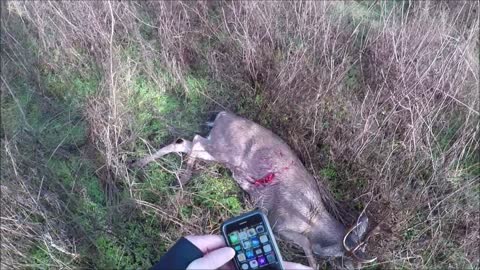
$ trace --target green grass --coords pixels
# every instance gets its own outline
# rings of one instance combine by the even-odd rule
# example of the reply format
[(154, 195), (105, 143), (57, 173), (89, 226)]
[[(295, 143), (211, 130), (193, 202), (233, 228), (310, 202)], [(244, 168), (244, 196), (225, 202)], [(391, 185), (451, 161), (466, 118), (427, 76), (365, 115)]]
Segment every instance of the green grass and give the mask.
[(31, 258), (29, 259), (34, 266), (35, 269), (49, 269), (49, 265), (53, 264), (52, 263), (52, 259), (46, 246), (42, 245), (38, 245), (33, 248), (30, 252)]
[(166, 250), (166, 246), (161, 242), (159, 236), (162, 230), (155, 216), (136, 216), (131, 221), (124, 218), (118, 218), (112, 228), (113, 231), (112, 235), (100, 235), (96, 240), (96, 244), (100, 258), (95, 263), (99, 269), (145, 269), (152, 266), (160, 256), (160, 254)]
[[(320, 176), (327, 182), (329, 183), (329, 187), (335, 199), (341, 202), (348, 201), (349, 196), (346, 191), (347, 190), (360, 189), (364, 188), (367, 184), (366, 180), (361, 178), (356, 179), (355, 182), (348, 182), (344, 180), (348, 178), (338, 165), (337, 167), (332, 163), (326, 166), (319, 171)], [(357, 201), (352, 207), (357, 211), (362, 211), (364, 207), (363, 202)]]
[(141, 137), (150, 140), (158, 145), (166, 140), (169, 136), (168, 130), (167, 128), (169, 123), (167, 119), (173, 116), (176, 108), (180, 107), (180, 103), (175, 99), (165, 94), (166, 89), (160, 89), (151, 81), (146, 79), (145, 77), (139, 76), (133, 82), (133, 95), (128, 104), (134, 116), (133, 124), (135, 125), (134, 129), (138, 132)]
[[(95, 74), (83, 75), (72, 73), (47, 74), (44, 78), (47, 86), (46, 96), (42, 96), (35, 92), (35, 88), (20, 77), (7, 83), (15, 94), (18, 103), (10, 96), (6, 96), (2, 101), (2, 136), (13, 137), (17, 140), (22, 140), (21, 147), (24, 149), (22, 159), (29, 163), (35, 162), (36, 169), (46, 176), (45, 180), (40, 184), (40, 179), (36, 179), (32, 185), (41, 185), (46, 189), (58, 194), (64, 205), (66, 211), (62, 213), (64, 220), (70, 223), (73, 228), (78, 228), (75, 233), (80, 239), (85, 235), (95, 235), (96, 231), (104, 229), (107, 216), (106, 199), (99, 180), (96, 175), (94, 165), (81, 154), (80, 149), (87, 141), (87, 125), (79, 109), (87, 97), (91, 95), (97, 91), (99, 81)], [(49, 269), (49, 265), (56, 265), (51, 256), (53, 251), (40, 243), (30, 250), (29, 260), (40, 269)], [(32, 217), (40, 225), (45, 225), (46, 219)], [(55, 258), (63, 260), (67, 263), (68, 258), (60, 254)], [(80, 245), (80, 251), (85, 249)]]
[(175, 193), (171, 187), (176, 184), (176, 180), (174, 175), (164, 170), (165, 166), (170, 169), (174, 169), (178, 160), (174, 155), (164, 157), (163, 162), (164, 169), (158, 164), (152, 164), (147, 167), (143, 175), (144, 178), (142, 182), (138, 184), (136, 188), (139, 199), (155, 204), (157, 203), (159, 204), (165, 201), (167, 197), (172, 195)]
[[(85, 98), (97, 90), (98, 82), (90, 79), (83, 80), (81, 76), (71, 76), (72, 80), (63, 78), (64, 74), (44, 76), (48, 88), (44, 95), (39, 95), (34, 86), (30, 84), (23, 78), (19, 77), (8, 82), (10, 88), (15, 94), (15, 100), (11, 95), (2, 97), (2, 135), (18, 141), (22, 155), (17, 162), (33, 168), (33, 173), (27, 176), (32, 187), (42, 186), (44, 190), (58, 194), (63, 203), (60, 207), (66, 211), (59, 214), (63, 221), (72, 224), (72, 228), (77, 227), (81, 229), (75, 233), (77, 237), (82, 238), (82, 233), (90, 234), (100, 227), (105, 226), (106, 215), (105, 196), (92, 164), (81, 155), (79, 149), (87, 142), (87, 125), (78, 107), (82, 104)], [(26, 260), (38, 269), (48, 269), (57, 263), (52, 256), (68, 265), (70, 258), (50, 248), (39, 242), (30, 249)], [(40, 226), (47, 226), (45, 218), (37, 215), (29, 217)], [(42, 179), (36, 179), (38, 172), (45, 177)]]
[(125, 255), (125, 253), (121, 245), (115, 241), (105, 236), (101, 236), (96, 239), (96, 245), (98, 249), (99, 255), (98, 262), (96, 262), (97, 266), (102, 269), (124, 269), (127, 267), (133, 265), (130, 257)]
[[(30, 102), (31, 98), (31, 94), (29, 94), (29, 87), (25, 80), (18, 78), (9, 82), (9, 88), (15, 90), (15, 97), (13, 97), (7, 93), (2, 93), (1, 106), (1, 114), (2, 118), (1, 125), (1, 130), (0, 135), (3, 137), (7, 137), (11, 138), (12, 136), (28, 126), (30, 126), (32, 121), (31, 117), (30, 117), (32, 113), (26, 112), (26, 114), (24, 110)], [(37, 111), (35, 106), (32, 111)], [(26, 116), (23, 119), (23, 113)]]
[(345, 78), (344, 79), (344, 84), (348, 90), (353, 91), (357, 89), (361, 86), (360, 81), (360, 73), (359, 66), (357, 65), (352, 65), (352, 66), (348, 71)]
[[(2, 121), (0, 136), (13, 141), (12, 145), (19, 148), (22, 155), (17, 157), (18, 171), (23, 171), (25, 181), (34, 188), (33, 195), (40, 194), (38, 187), (57, 195), (61, 206), (53, 218), (67, 223), (66, 237), (74, 238), (80, 258), (74, 261), (53, 251), (40, 240), (31, 245), (27, 255), (34, 268), (47, 269), (56, 263), (50, 256), (54, 254), (69, 266), (83, 268), (114, 269), (144, 269), (150, 267), (166, 250), (173, 241), (185, 232), (216, 231), (222, 219), (244, 212), (243, 192), (222, 166), (201, 163), (189, 184), (178, 188), (175, 174), (185, 162), (179, 155), (170, 154), (141, 170), (128, 171), (130, 181), (112, 173), (116, 191), (114, 198), (107, 198), (104, 188), (106, 181), (101, 175), (106, 163), (100, 152), (90, 156), (90, 148), (103, 145), (90, 145), (90, 129), (84, 115), (86, 102), (92, 99), (108, 98), (102, 89), (105, 84), (104, 69), (96, 65), (106, 59), (93, 59), (95, 43), (89, 48), (47, 49), (55, 34), (55, 28), (48, 28), (53, 33), (29, 35), (29, 25), (12, 15), (20, 27), (7, 27), (24, 50), (26, 62), (11, 61), (19, 69), (7, 76), (15, 98), (7, 91), (2, 91), (1, 108)], [(208, 28), (201, 29), (205, 22), (193, 25), (180, 25), (171, 32), (189, 30), (170, 40), (181, 45), (180, 51), (163, 51), (162, 45), (169, 48), (168, 41), (160, 38), (158, 29), (148, 26), (160, 23), (150, 5), (131, 5), (139, 24), (137, 35), (122, 35), (122, 24), (129, 21), (118, 20), (112, 46), (120, 52), (114, 56), (119, 68), (115, 72), (120, 96), (118, 100), (122, 123), (118, 152), (120, 163), (144, 156), (180, 137), (188, 139), (201, 132), (208, 113), (219, 109), (218, 104), (275, 131), (285, 138), (295, 135), (301, 140), (303, 130), (295, 128), (293, 116), (273, 111), (269, 97), (274, 96), (275, 72), (290, 60), (289, 54), (276, 45), (285, 41), (293, 51), (301, 51), (310, 45), (302, 33), (296, 33), (283, 41), (276, 36), (283, 33), (272, 25), (272, 59), (267, 59), (269, 51), (258, 50), (253, 67), (238, 68), (223, 57), (244, 57), (245, 45), (241, 39), (231, 39), (236, 33), (224, 29), (221, 9), (205, 8)], [(336, 42), (335, 25), (341, 25), (346, 34), (355, 36), (353, 52), (347, 52), (349, 67), (342, 80), (339, 94), (332, 88), (319, 105), (322, 123), (316, 127), (321, 137), (352, 120), (354, 104), (348, 98), (364, 90), (361, 66), (352, 55), (364, 52), (369, 32), (384, 26), (382, 12), (400, 12), (409, 2), (355, 1), (336, 5), (328, 12), (332, 33)], [(325, 165), (319, 172), (330, 188), (336, 199), (343, 202), (355, 197), (360, 189), (365, 189), (370, 175), (360, 171), (352, 171), (348, 165), (355, 164), (332, 160), (329, 144), (330, 137), (326, 136), (317, 157)], [(465, 119), (449, 119), (433, 131), (437, 138), (433, 155), (440, 162), (449, 149), (457, 143)], [(457, 189), (480, 174), (478, 154), (467, 153), (463, 159), (454, 162), (459, 168), (445, 178)], [(423, 240), (429, 233), (427, 225), (417, 225), (425, 220), (426, 216), (412, 216), (409, 225), (400, 232), (407, 244), (399, 243), (408, 253), (410, 245)], [(450, 262), (454, 265), (469, 266), (458, 244), (448, 241), (441, 244), (442, 252), (430, 261), (428, 266)], [(270, 84), (256, 81), (252, 83), (242, 71), (261, 71), (266, 68)], [(480, 186), (475, 185), (463, 195), (461, 206), (472, 207), (471, 198), (478, 194)], [(48, 218), (33, 213), (29, 221), (44, 226)], [(134, 200), (141, 200), (155, 205), (167, 215), (137, 204)], [(433, 175), (428, 169), (414, 181), (425, 183)], [(41, 79), (32, 83), (29, 78), (22, 78), (24, 68)], [(90, 37), (85, 35), (71, 41), (81, 48)], [(336, 48), (326, 38), (322, 48), (326, 52)], [(212, 70), (228, 66), (239, 74)], [(217, 59), (219, 66), (210, 65), (207, 56)], [(430, 250), (426, 249), (422, 259), (428, 260)], [(354, 207), (360, 211), (364, 207), (359, 201)], [(181, 15), (189, 15), (193, 6)], [(292, 102), (292, 106), (309, 104)], [(186, 229), (192, 222), (195, 229)], [(7, 51), (10, 56), (16, 57), (14, 52)], [(444, 226), (452, 226), (445, 219)], [(379, 269), (378, 264), (368, 269)], [(284, 18), (278, 18), (281, 26)], [(344, 54), (335, 50), (339, 57)], [(46, 40), (36, 39), (39, 35)]]
[[(160, 233), (159, 221), (155, 217), (137, 214), (133, 217), (129, 213), (109, 208), (106, 204), (106, 198), (99, 180), (95, 175), (93, 165), (81, 157), (72, 157), (67, 160), (53, 158), (49, 162), (49, 168), (58, 182), (66, 189), (66, 193), (70, 194), (66, 202), (68, 206), (71, 220), (75, 226), (79, 228), (80, 235), (86, 234), (91, 242), (82, 243), (80, 247), (81, 254), (87, 257), (96, 256), (88, 265), (93, 265), (99, 269), (131, 269), (148, 268), (159, 256), (162, 245), (157, 238)], [(147, 195), (149, 189), (165, 191), (163, 187), (167, 187), (172, 176), (160, 170), (153, 170), (153, 174), (148, 176), (144, 189)], [(124, 195), (121, 199), (126, 204), (130, 198)], [(94, 249), (87, 247), (94, 243)], [(120, 218), (111, 217), (112, 215), (119, 216)], [(106, 234), (107, 229), (111, 232)]]
[[(87, 97), (93, 96), (98, 90), (101, 78), (98, 68), (95, 65), (91, 64), (80, 68), (74, 66), (70, 69), (70, 68), (53, 71), (43, 71), (43, 76), (48, 93), (56, 98), (60, 101), (64, 102), (68, 105), (77, 107), (82, 105)], [(92, 63), (91, 59), (89, 62)]]
[[(31, 129), (39, 143), (48, 149), (53, 151), (57, 146), (61, 145), (72, 146), (84, 144), (86, 139), (86, 123), (83, 121), (81, 113), (74, 105), (80, 103), (80, 99), (84, 99), (87, 94), (96, 91), (96, 84), (85, 84), (78, 82), (78, 88), (74, 87), (69, 97), (68, 103), (65, 103), (65, 99), (59, 100), (53, 99), (53, 102), (58, 102), (54, 106), (43, 97), (35, 93), (34, 88), (30, 85), (22, 78), (18, 78), (13, 81), (9, 82), (9, 87), (15, 90), (15, 98), (19, 104), (10, 96), (6, 96), (2, 101), (2, 127), (1, 131), (2, 135), (11, 136), (23, 130), (24, 128)], [(56, 78), (57, 83), (61, 78)]]
[[(465, 120), (461, 117), (455, 115), (445, 120), (444, 124), (441, 127), (434, 129), (436, 139), (433, 154), (434, 158), (441, 162), (445, 155), (454, 145), (456, 143), (458, 135), (461, 133)], [(463, 183), (464, 178), (473, 177), (480, 177), (480, 164), (479, 159), (480, 155), (479, 152), (470, 149), (468, 153), (461, 159), (454, 161), (453, 165), (451, 169), (456, 171), (455, 176), (450, 179), (452, 183), (454, 183), (455, 187), (460, 187)]]
[(337, 176), (337, 172), (334, 166), (328, 166), (320, 170), (320, 175), (324, 177), (329, 180), (336, 180)]
[[(162, 74), (165, 84), (159, 87), (153, 80), (141, 75), (134, 78), (132, 84), (133, 94), (128, 104), (135, 120), (133, 128), (140, 138), (146, 139), (157, 146), (168, 143), (178, 134), (184, 134), (184, 136), (192, 136), (201, 130), (200, 126), (204, 120), (202, 117), (205, 113), (207, 104), (206, 97), (200, 93), (205, 90), (208, 83), (206, 79), (190, 75), (186, 77), (186, 89), (184, 97), (178, 95), (181, 86), (177, 83), (173, 82), (170, 75), (166, 74)], [(138, 142), (137, 146), (144, 149), (141, 142)]]
[[(160, 79), (160, 84), (141, 72), (133, 77), (130, 82), (132, 93), (127, 103), (128, 110), (133, 118), (132, 125), (132, 131), (138, 135), (132, 155), (136, 157), (142, 157), (149, 153), (144, 141), (148, 141), (155, 149), (170, 143), (179, 136), (192, 140), (194, 134), (201, 132), (202, 126), (212, 102), (205, 96), (215, 83), (209, 80), (199, 72), (192, 72), (186, 75), (184, 84), (175, 81), (169, 73), (162, 69), (158, 69), (157, 74)], [(166, 248), (164, 241), (158, 238), (162, 234), (176, 229), (170, 226), (161, 230), (158, 216), (153, 219), (147, 215), (155, 213), (145, 209), (143, 215), (134, 215), (122, 221), (116, 220), (112, 225), (115, 236), (109, 238), (101, 239), (101, 246), (100, 251), (103, 257), (100, 267), (111, 267), (146, 268), (158, 258)], [(213, 215), (230, 216), (240, 213), (243, 208), (240, 198), (241, 191), (232, 178), (227, 175), (225, 171), (218, 167), (214, 166), (203, 172), (196, 173), (191, 183), (185, 187), (188, 192), (192, 194), (192, 205), (186, 205), (180, 206), (179, 218), (187, 222), (192, 216), (194, 209), (208, 209)], [(134, 188), (134, 196), (138, 199), (161, 206), (165, 209), (174, 206), (170, 205), (176, 194), (174, 187), (177, 183), (176, 176), (169, 172), (179, 170), (181, 163), (179, 156), (171, 154), (162, 158), (158, 164), (151, 164), (141, 171), (133, 172), (138, 182)], [(138, 58), (137, 50), (130, 47), (124, 54), (132, 59)], [(125, 192), (121, 199), (128, 201), (129, 195)]]
[(343, 191), (343, 186), (344, 184), (340, 178), (336, 167), (332, 165), (327, 165), (319, 171), (320, 176), (322, 176), (330, 185), (331, 191), (334, 196), (337, 200), (341, 200), (345, 199), (346, 194)]
[[(88, 235), (90, 241), (96, 237), (98, 232), (104, 230), (107, 224), (108, 212), (106, 204), (106, 198), (100, 183), (94, 172), (94, 168), (86, 159), (76, 156), (65, 159), (52, 158), (48, 163), (48, 167), (53, 177), (52, 182), (58, 184), (53, 186), (58, 190), (60, 194), (66, 194), (64, 201), (68, 209), (67, 218), (77, 230), (78, 236)], [(89, 245), (88, 241), (81, 245)], [(62, 188), (65, 191), (61, 192)]]
[(240, 198), (241, 190), (232, 178), (226, 174), (224, 170), (222, 172), (221, 167), (213, 166), (208, 170), (211, 174), (200, 174), (194, 181), (192, 189), (194, 196), (194, 203), (202, 208), (215, 210), (225, 214), (228, 216), (236, 215), (241, 213), (243, 209), (242, 203), (239, 198)]

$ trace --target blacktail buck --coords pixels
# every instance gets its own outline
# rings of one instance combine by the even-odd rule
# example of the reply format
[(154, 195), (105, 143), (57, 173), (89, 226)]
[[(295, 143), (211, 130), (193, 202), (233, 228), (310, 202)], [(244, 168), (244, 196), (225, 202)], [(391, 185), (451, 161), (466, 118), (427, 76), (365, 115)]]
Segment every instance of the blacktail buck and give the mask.
[(348, 229), (341, 223), (328, 211), (324, 201), (326, 191), (320, 187), (295, 154), (285, 142), (269, 130), (251, 121), (227, 112), (220, 112), (216, 117), (213, 123), (209, 123), (212, 128), (207, 138), (196, 135), (192, 141), (180, 139), (173, 143), (164, 147), (153, 154), (135, 162), (133, 166), (142, 167), (168, 153), (179, 152), (188, 154), (187, 167), (180, 180), (180, 185), (184, 185), (190, 180), (195, 159), (218, 162), (231, 170), (233, 177), (243, 190), (249, 194), (255, 205), (266, 213), (276, 235), (282, 239), (293, 242), (302, 247), (312, 267), (316, 267), (315, 255), (322, 258), (340, 257), (358, 263), (365, 263), (372, 262), (376, 259), (366, 259), (362, 250), (365, 246), (369, 236), (367, 232), (368, 218), (363, 214), (358, 218), (356, 223)]

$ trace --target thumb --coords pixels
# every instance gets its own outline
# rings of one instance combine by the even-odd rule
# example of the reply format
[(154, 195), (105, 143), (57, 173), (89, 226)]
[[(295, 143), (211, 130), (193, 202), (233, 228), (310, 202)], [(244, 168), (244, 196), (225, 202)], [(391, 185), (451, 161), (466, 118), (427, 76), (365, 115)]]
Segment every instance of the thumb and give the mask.
[(222, 266), (232, 259), (235, 255), (235, 251), (230, 247), (224, 247), (213, 251), (206, 254), (201, 258), (195, 260), (188, 265), (187, 270), (211, 269), (216, 269)]
[(297, 263), (287, 262), (286, 263), (284, 260), (283, 265), (285, 269), (296, 270), (313, 270), (313, 268), (303, 265)]

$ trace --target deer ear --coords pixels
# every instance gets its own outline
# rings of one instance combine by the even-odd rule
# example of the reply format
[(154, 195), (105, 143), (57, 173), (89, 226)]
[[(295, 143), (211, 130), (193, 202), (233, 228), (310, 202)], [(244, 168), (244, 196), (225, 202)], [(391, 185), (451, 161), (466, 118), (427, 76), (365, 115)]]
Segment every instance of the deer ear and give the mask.
[(344, 251), (340, 244), (336, 244), (324, 247), (319, 244), (313, 244), (312, 246), (312, 250), (315, 255), (326, 258), (327, 257), (338, 257), (343, 256), (344, 252)]

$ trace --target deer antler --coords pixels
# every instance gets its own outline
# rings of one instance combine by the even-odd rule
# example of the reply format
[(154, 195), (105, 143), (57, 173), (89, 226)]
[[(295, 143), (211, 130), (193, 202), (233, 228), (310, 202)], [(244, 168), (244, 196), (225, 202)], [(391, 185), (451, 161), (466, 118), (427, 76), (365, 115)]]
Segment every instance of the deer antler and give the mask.
[(348, 230), (343, 239), (343, 245), (346, 251), (348, 256), (353, 257), (353, 259), (363, 264), (371, 263), (377, 260), (377, 257), (376, 257), (369, 259), (365, 259), (358, 257), (355, 253), (355, 252), (366, 244), (372, 233), (378, 226), (378, 225), (368, 232), (363, 241), (360, 241), (353, 249), (349, 248), (346, 242), (348, 237), (359, 225), (358, 219), (357, 222)]

